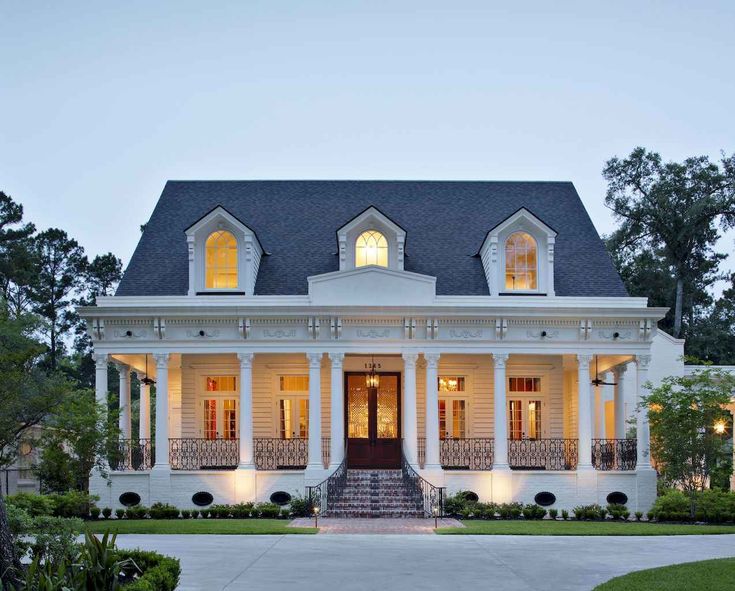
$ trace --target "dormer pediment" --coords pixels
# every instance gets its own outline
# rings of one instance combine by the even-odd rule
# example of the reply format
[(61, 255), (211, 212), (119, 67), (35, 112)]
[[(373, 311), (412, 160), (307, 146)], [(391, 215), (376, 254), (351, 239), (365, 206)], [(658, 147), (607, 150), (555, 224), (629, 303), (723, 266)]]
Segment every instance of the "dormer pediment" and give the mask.
[(399, 225), (375, 207), (371, 206), (353, 218), (337, 230), (337, 234), (340, 262), (340, 271), (356, 268), (356, 242), (359, 236), (365, 232), (372, 231), (380, 233), (386, 239), (387, 253), (387, 268), (397, 270), (404, 270), (404, 255), (406, 236), (406, 231)]

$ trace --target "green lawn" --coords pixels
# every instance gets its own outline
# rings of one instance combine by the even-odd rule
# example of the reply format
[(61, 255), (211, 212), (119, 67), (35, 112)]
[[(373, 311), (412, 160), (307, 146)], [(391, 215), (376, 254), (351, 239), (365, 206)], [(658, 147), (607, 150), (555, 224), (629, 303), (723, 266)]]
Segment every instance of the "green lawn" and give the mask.
[(735, 558), (728, 558), (688, 563), (640, 571), (612, 579), (605, 583), (596, 587), (593, 591), (704, 591), (732, 589), (735, 583)]
[(108, 532), (123, 534), (270, 534), (312, 534), (317, 532), (317, 528), (288, 527), (289, 520), (265, 519), (195, 519), (155, 520), (151, 519), (137, 520), (116, 520), (102, 520), (95, 522), (87, 522), (87, 529), (92, 533), (103, 533)]
[(437, 534), (454, 535), (482, 534), (493, 535), (580, 535), (593, 536), (597, 535), (624, 536), (716, 534), (735, 534), (735, 525), (704, 525), (641, 523), (628, 523), (607, 521), (603, 522), (552, 521), (548, 520), (538, 521), (504, 520), (497, 521), (470, 520), (462, 522), (467, 526), (463, 528), (442, 528), (437, 530)]

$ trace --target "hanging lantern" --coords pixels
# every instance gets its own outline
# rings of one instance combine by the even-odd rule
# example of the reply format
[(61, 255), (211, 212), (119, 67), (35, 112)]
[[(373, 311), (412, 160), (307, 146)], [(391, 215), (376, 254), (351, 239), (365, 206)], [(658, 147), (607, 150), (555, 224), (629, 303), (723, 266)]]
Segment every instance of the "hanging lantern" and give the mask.
[(380, 380), (379, 375), (375, 371), (376, 365), (374, 362), (374, 358), (371, 358), (370, 371), (366, 375), (366, 385), (368, 389), (378, 389)]

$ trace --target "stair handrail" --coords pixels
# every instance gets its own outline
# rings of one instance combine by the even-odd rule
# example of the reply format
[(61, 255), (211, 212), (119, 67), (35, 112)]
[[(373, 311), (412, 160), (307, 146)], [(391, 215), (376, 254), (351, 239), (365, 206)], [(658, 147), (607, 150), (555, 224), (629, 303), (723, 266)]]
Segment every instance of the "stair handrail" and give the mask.
[(313, 486), (306, 486), (306, 496), (308, 500), (308, 506), (311, 514), (317, 513), (321, 516), (328, 515), (330, 507), (329, 501), (342, 493), (346, 485), (347, 475), (347, 443), (345, 440), (344, 451), (344, 456), (342, 461), (332, 474), (318, 484)]
[(423, 504), (423, 512), (426, 517), (444, 517), (444, 511), (445, 487), (438, 487), (432, 484), (417, 473), (408, 461), (402, 449), (401, 458), (401, 465), (402, 475), (404, 482), (415, 487), (421, 495)]

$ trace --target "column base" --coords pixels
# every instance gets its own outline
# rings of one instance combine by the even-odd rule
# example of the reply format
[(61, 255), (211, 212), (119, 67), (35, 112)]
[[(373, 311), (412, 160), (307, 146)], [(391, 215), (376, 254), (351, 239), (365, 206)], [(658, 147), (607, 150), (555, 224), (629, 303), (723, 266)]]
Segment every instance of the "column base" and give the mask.
[(587, 505), (597, 503), (597, 470), (590, 464), (584, 464), (577, 467), (577, 502), (582, 505)]
[(235, 498), (238, 503), (256, 502), (257, 496), (257, 478), (256, 471), (253, 465), (240, 464), (236, 470), (234, 475), (235, 485)]
[(491, 488), (492, 502), (497, 503), (507, 503), (513, 501), (513, 474), (508, 464), (494, 464), (491, 473)]
[(645, 513), (649, 511), (655, 502), (657, 494), (657, 472), (649, 465), (636, 468), (637, 507), (637, 510)]
[(159, 502), (164, 503), (170, 503), (172, 491), (171, 486), (171, 468), (169, 464), (155, 464), (151, 470), (150, 475), (150, 493), (151, 503)]

